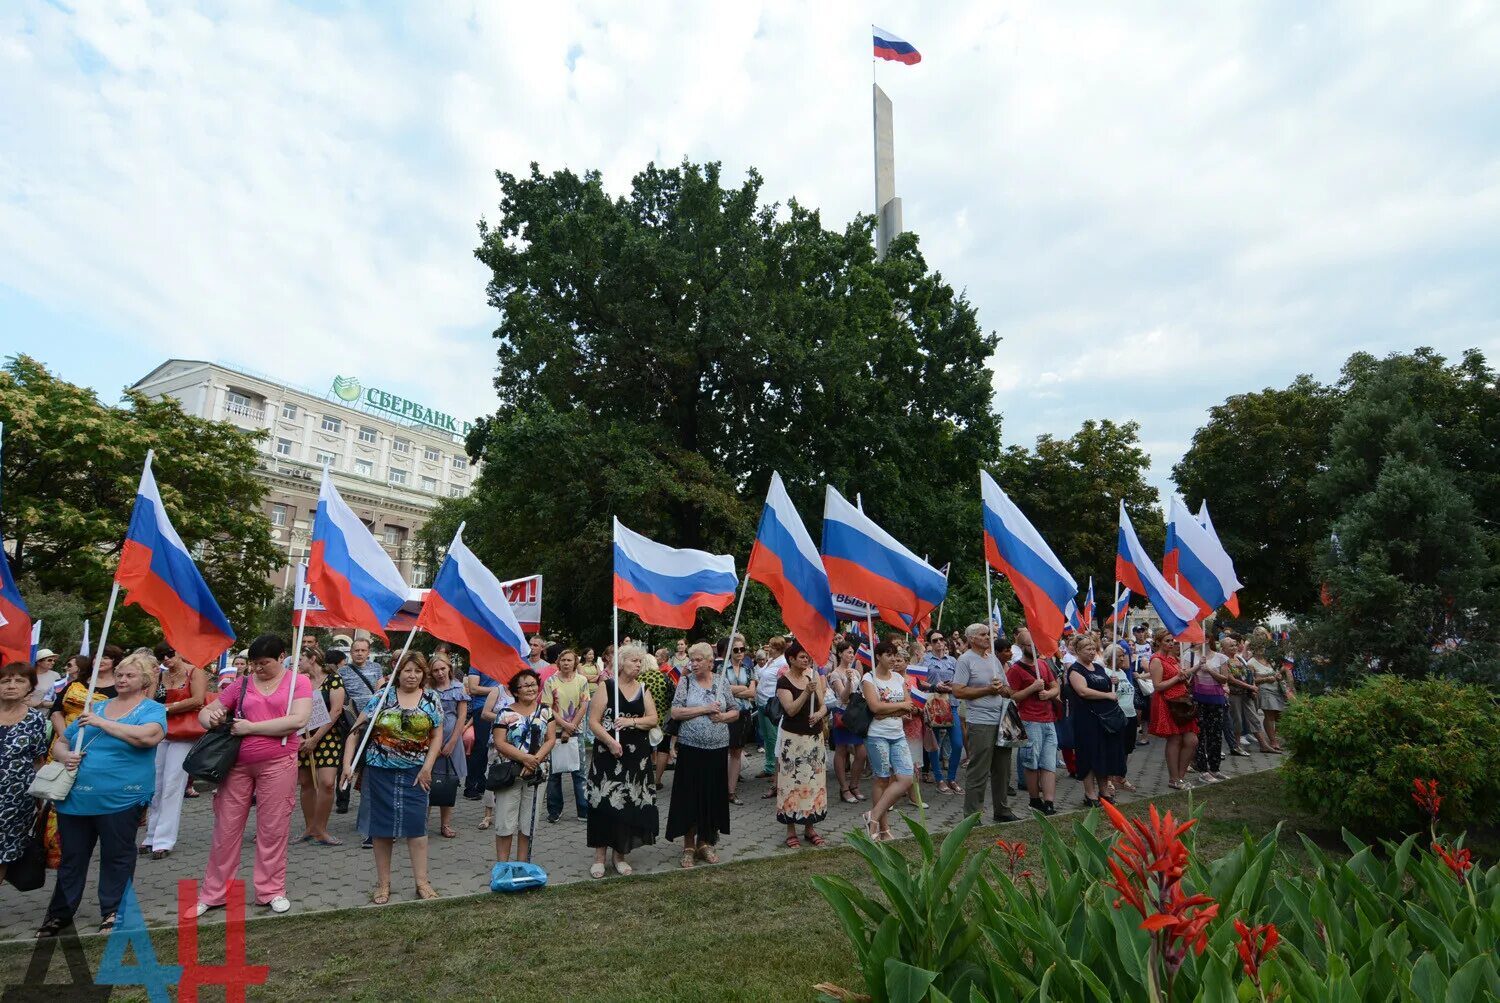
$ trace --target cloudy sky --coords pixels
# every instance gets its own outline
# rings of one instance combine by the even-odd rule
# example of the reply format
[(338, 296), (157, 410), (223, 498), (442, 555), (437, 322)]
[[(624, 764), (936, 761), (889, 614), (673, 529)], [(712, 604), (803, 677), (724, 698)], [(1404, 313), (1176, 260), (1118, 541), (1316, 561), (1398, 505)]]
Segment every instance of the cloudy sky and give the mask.
[(830, 227), (872, 209), (869, 22), (905, 36), (924, 54), (918, 67), (881, 63), (878, 77), (896, 105), (897, 190), (931, 265), (969, 293), (984, 325), (1004, 337), (993, 363), (1007, 443), (1072, 432), (1086, 416), (1139, 419), (1159, 485), (1210, 406), (1233, 392), (1285, 383), (1300, 371), (1331, 379), (1350, 350), (1500, 348), (1500, 10), (1494, 3), (1219, 4), (1058, 2), (876, 3), (277, 3), (249, 0), (211, 4), (18, 0), (0, 10), (0, 356), (27, 351), (109, 399), (170, 355), (245, 366), (323, 392), (334, 374), (354, 375), (466, 417), (492, 409), (493, 350), (474, 225), (498, 203), (494, 169), (599, 168), (616, 191), (647, 161), (722, 160), (733, 177), (758, 166), (769, 197), (817, 206)]

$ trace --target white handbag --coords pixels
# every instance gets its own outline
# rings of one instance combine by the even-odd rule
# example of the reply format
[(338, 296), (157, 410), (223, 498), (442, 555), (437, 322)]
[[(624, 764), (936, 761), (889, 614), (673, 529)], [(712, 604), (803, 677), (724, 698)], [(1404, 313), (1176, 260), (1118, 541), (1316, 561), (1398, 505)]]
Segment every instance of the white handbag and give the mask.
[(76, 778), (76, 770), (68, 770), (61, 761), (53, 761), (44, 764), (38, 771), (28, 790), (28, 794), (32, 797), (55, 803), (60, 803), (68, 798)]

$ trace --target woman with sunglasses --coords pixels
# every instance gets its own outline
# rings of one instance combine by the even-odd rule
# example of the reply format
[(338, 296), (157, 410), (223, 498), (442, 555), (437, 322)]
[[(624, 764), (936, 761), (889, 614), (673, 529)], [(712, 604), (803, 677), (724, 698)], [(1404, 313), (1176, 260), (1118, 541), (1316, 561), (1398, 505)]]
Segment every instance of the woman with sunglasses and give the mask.
[(753, 669), (753, 661), (746, 657), (747, 647), (744, 636), (736, 634), (732, 640), (729, 657), (726, 663), (725, 677), (740, 714), (739, 720), (730, 728), (728, 774), (729, 802), (734, 805), (744, 804), (736, 795), (742, 769), (744, 746), (751, 741), (756, 733), (753, 712), (757, 690), (757, 682)]

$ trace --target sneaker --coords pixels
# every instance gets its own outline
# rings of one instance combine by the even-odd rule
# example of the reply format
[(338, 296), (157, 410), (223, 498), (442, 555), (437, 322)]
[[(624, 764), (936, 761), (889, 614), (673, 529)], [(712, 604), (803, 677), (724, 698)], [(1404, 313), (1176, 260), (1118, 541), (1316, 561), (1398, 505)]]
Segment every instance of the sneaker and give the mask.
[(555, 824), (559, 822), (561, 816), (547, 816), (546, 821), (550, 824)]
[(1051, 816), (1057, 814), (1057, 810), (1053, 802), (1049, 801), (1045, 801), (1041, 810), (1044, 815)]
[(283, 914), (289, 911), (291, 907), (290, 901), (284, 896), (275, 896), (266, 904), (274, 914)]
[(1045, 811), (1045, 802), (1039, 798), (1029, 798), (1029, 804), (1030, 808), (1035, 811)]
[(371, 837), (365, 837), (361, 843), (361, 849), (373, 849), (373, 841)]

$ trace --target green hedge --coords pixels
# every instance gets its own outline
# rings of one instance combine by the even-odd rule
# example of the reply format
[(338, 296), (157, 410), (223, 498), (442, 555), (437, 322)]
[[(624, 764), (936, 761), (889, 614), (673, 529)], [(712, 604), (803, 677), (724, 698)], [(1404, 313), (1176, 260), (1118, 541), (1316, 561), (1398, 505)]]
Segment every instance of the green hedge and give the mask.
[(1386, 675), (1371, 677), (1352, 689), (1294, 701), (1281, 719), (1280, 734), (1292, 755), (1283, 768), (1288, 795), (1295, 804), (1319, 813), (1331, 824), (1366, 832), (1414, 831), (1428, 822), (1411, 798), (1413, 778), (1436, 778), (1443, 798), (1440, 822), (1459, 827), (1500, 822), (1500, 705), (1486, 688), (1437, 679), (1415, 681)]

